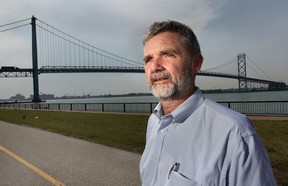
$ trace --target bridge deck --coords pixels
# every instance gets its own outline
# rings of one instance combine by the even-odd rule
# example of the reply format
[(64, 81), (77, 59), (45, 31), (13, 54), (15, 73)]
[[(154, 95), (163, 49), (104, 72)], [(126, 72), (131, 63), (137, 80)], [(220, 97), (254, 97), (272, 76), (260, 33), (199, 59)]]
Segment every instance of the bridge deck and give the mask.
[[(44, 73), (98, 73), (102, 72), (107, 73), (144, 73), (144, 67), (138, 67), (134, 66), (128, 67), (122, 66), (44, 66), (37, 70), (39, 74)], [(225, 78), (234, 79), (240, 79), (245, 80), (249, 82), (254, 82), (258, 83), (271, 84), (282, 85), (283, 83), (284, 82), (279, 82), (268, 80), (254, 78), (248, 77), (241, 77), (237, 75), (233, 74), (215, 72), (205, 71), (201, 71), (196, 75), (203, 76), (208, 76)], [(26, 68), (10, 67), (2, 67), (0, 70), (0, 77), (32, 77), (33, 73), (33, 69)]]

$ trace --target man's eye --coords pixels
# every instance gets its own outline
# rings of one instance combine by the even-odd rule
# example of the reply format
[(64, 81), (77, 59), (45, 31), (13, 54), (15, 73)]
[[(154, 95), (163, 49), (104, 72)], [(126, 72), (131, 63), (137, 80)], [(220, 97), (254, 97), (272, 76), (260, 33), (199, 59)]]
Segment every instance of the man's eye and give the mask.
[(172, 57), (176, 56), (172, 53), (165, 53), (165, 55), (163, 56), (168, 57)]
[(144, 64), (150, 63), (149, 62), (153, 59), (151, 58), (147, 58), (145, 59), (144, 60)]

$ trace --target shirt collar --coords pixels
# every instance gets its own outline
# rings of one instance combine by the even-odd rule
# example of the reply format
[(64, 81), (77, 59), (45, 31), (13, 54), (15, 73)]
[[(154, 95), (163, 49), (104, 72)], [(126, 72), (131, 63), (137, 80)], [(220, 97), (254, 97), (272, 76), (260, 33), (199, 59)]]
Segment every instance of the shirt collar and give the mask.
[[(198, 87), (191, 96), (184, 102), (171, 113), (167, 116), (171, 117), (172, 115), (173, 119), (173, 122), (180, 123), (184, 122), (188, 117), (189, 116), (202, 104), (205, 99), (200, 89)], [(163, 109), (160, 103), (158, 103), (152, 114), (157, 115), (158, 118), (161, 118), (163, 111)]]

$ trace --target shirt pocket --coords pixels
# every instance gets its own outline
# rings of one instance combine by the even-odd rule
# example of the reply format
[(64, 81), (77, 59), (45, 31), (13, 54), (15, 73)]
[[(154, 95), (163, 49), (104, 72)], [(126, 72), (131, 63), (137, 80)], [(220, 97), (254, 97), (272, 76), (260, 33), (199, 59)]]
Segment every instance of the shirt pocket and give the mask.
[(175, 171), (171, 171), (168, 183), (169, 186), (200, 186), (201, 184), (197, 182), (186, 177), (180, 173)]

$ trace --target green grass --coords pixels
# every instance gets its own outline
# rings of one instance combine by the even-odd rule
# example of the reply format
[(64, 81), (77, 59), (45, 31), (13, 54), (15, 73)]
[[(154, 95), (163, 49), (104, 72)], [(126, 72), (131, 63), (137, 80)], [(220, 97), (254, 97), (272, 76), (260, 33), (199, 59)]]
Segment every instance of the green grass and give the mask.
[(265, 121), (259, 120), (254, 120), (253, 123), (255, 127), (257, 132), (266, 148), (272, 165), (275, 176), (279, 185), (288, 185), (288, 120), (279, 121), (273, 120), (270, 121), (266, 120)]
[(78, 138), (83, 139), (113, 147), (139, 153), (143, 151), (145, 145), (146, 127), (148, 116), (140, 115), (106, 114), (87, 113), (79, 112), (64, 112), (48, 111), (26, 110), (0, 110), (0, 120), (9, 122), (21, 125), (25, 125), (50, 131)]
[[(18, 110), (0, 109), (0, 120), (9, 122), (21, 125), (25, 125), (50, 131), (98, 143), (133, 152), (142, 153), (145, 145), (146, 127), (148, 116), (144, 115), (114, 114), (74, 112), (45, 111), (29, 110)], [(253, 123), (259, 135), (267, 150), (276, 178), (279, 185), (288, 185), (288, 120), (282, 121), (254, 120)]]

